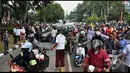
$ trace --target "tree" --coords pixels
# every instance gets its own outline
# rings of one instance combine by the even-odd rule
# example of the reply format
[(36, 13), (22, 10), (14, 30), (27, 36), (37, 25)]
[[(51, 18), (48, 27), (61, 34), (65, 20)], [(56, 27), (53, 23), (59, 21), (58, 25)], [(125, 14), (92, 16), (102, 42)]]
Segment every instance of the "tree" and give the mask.
[(45, 6), (42, 6), (42, 8), (37, 10), (38, 13), (37, 13), (39, 17), (40, 22), (41, 21), (52, 22), (56, 23), (54, 22), (58, 22), (58, 20), (63, 19), (64, 19), (64, 11), (62, 7), (61, 8), (60, 4), (56, 3), (52, 3), (48, 4), (45, 8)]
[(87, 22), (89, 20), (86, 18), (93, 16), (91, 15), (96, 15), (99, 21), (100, 20), (107, 20), (109, 21), (114, 20), (118, 21), (120, 17), (120, 12), (123, 11), (123, 19), (126, 19), (126, 17), (128, 14), (125, 9), (125, 7), (122, 2), (123, 1), (83, 1), (83, 2), (82, 4), (78, 4), (77, 8), (76, 6), (76, 11), (71, 11), (76, 13), (74, 14), (76, 15), (72, 15), (70, 12), (70, 16), (67, 16), (72, 18), (72, 19), (76, 18), (76, 21), (79, 22), (83, 21)]
[(126, 21), (127, 21), (127, 22), (130, 26), (130, 14), (129, 14)]
[(125, 7), (121, 1), (114, 1), (111, 5), (111, 7), (107, 18), (108, 20), (109, 21), (114, 20), (119, 21), (120, 20), (121, 12), (122, 10), (123, 14), (123, 19), (126, 18), (124, 16), (126, 16), (128, 12), (126, 12)]

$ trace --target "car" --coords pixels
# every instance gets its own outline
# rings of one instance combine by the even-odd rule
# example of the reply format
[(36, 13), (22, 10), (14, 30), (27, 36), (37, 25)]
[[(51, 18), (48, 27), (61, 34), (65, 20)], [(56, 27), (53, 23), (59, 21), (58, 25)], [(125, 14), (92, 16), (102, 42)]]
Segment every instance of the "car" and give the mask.
[(50, 25), (47, 29), (42, 32), (41, 37), (41, 41), (46, 41), (50, 42), (51, 40), (51, 35), (52, 27)]
[[(62, 25), (57, 25), (56, 27), (57, 29), (61, 29), (64, 30), (64, 33), (63, 33), (65, 36), (69, 33), (65, 34), (66, 31), (72, 32), (70, 31), (72, 31), (76, 28), (75, 25), (71, 24), (66, 24)], [(67, 28), (68, 29), (66, 29), (66, 28)]]

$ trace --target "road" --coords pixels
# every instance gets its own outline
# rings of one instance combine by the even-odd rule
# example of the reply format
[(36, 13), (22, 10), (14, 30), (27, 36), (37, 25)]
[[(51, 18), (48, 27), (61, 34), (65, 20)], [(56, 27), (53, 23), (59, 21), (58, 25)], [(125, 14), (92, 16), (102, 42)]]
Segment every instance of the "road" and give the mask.
[[(48, 66), (46, 70), (49, 72), (59, 72), (59, 70), (54, 70), (55, 62), (55, 49), (52, 51), (47, 51), (47, 55), (50, 57), (49, 64), (49, 68)], [(0, 68), (0, 72), (9, 72), (10, 68), (7, 63), (8, 60), (11, 59), (9, 55), (9, 54), (5, 55), (4, 57), (0, 58), (0, 66), (1, 64)], [(65, 60), (65, 70), (66, 72), (70, 72), (74, 71), (69, 69), (71, 69), (71, 63), (69, 59), (70, 59), (69, 55), (67, 54), (66, 53)], [(19, 54), (20, 53), (20, 49), (19, 48), (15, 50), (12, 52), (12, 55), (15, 56)], [(54, 46), (49, 43), (42, 43), (42, 47), (43, 45), (44, 47), (49, 49), (51, 46)]]
[[(76, 67), (74, 64), (74, 54), (71, 55), (67, 54), (66, 53), (65, 60), (65, 71), (68, 72), (83, 72), (83, 68), (81, 67)], [(59, 72), (59, 70), (54, 70), (55, 62), (55, 50), (51, 51), (47, 51), (47, 54), (50, 58), (49, 63), (49, 67), (47, 67), (47, 71), (50, 72)], [(9, 71), (9, 67), (7, 63), (7, 62), (10, 58), (8, 54), (4, 56), (5, 57), (0, 58), (0, 66), (1, 64), (0, 68), (0, 72), (8, 72)], [(53, 45), (47, 42), (45, 43), (46, 42), (42, 43), (42, 47), (43, 45), (44, 47), (49, 49), (52, 45), (53, 47)], [(121, 72), (125, 72), (125, 66), (122, 64), (118, 69), (117, 71)], [(19, 54), (20, 50), (21, 49), (17, 49), (12, 52), (13, 56), (15, 56)], [(88, 44), (88, 49), (90, 46), (90, 44)]]

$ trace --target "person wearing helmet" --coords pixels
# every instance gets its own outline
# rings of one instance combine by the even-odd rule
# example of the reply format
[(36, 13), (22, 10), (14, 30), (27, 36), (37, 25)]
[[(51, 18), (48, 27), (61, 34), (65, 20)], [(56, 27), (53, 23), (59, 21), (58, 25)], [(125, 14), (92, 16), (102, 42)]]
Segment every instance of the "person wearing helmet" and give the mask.
[(36, 39), (34, 34), (29, 34), (28, 37), (29, 42), (31, 42), (33, 46), (32, 50), (33, 49), (39, 49), (37, 50), (41, 51), (42, 47), (38, 41)]
[(110, 60), (105, 50), (102, 49), (101, 46), (103, 44), (100, 40), (97, 39), (93, 40), (92, 41), (91, 47), (93, 48), (90, 48), (87, 54), (85, 59), (84, 60), (83, 66), (85, 71), (87, 70), (86, 66), (87, 68), (87, 64), (92, 65), (101, 70), (104, 70), (105, 66), (106, 67), (105, 71), (108, 72), (109, 72), (110, 64)]
[[(30, 43), (27, 39), (23, 45), (21, 45), (21, 53), (16, 56), (16, 57), (11, 60), (12, 63), (14, 63), (14, 62), (18, 65), (24, 67), (27, 72), (29, 71), (30, 72), (35, 72), (37, 61), (36, 61), (34, 53), (32, 51), (32, 43)], [(27, 67), (30, 66), (30, 68)]]
[(102, 39), (101, 32), (100, 31), (96, 31), (95, 34), (95, 36), (93, 36), (91, 41), (97, 39), (101, 40), (103, 44), (102, 46), (103, 48), (104, 42), (105, 44), (103, 37)]

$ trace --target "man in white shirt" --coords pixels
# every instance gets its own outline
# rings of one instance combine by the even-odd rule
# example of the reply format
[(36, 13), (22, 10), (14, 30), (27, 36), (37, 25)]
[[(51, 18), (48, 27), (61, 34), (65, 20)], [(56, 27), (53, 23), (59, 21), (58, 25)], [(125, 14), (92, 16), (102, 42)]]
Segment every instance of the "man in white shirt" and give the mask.
[(51, 32), (52, 38), (52, 42), (50, 43), (54, 44), (55, 43), (55, 39), (56, 37), (57, 31), (55, 27), (53, 27), (53, 30)]
[(56, 49), (56, 59), (55, 64), (56, 68), (54, 69), (57, 69), (61, 67), (59, 66), (64, 67), (65, 67), (65, 61), (64, 63), (65, 55), (65, 41), (66, 37), (62, 34), (64, 32), (62, 30), (58, 30), (58, 34), (56, 38), (56, 43), (55, 44), (51, 49), (52, 51), (55, 47)]
[(122, 63), (124, 63), (124, 59), (126, 55), (125, 66), (126, 64), (126, 69), (128, 69), (128, 71), (126, 72), (130, 73), (130, 44), (129, 44), (127, 45), (126, 45), (125, 49), (123, 51)]

